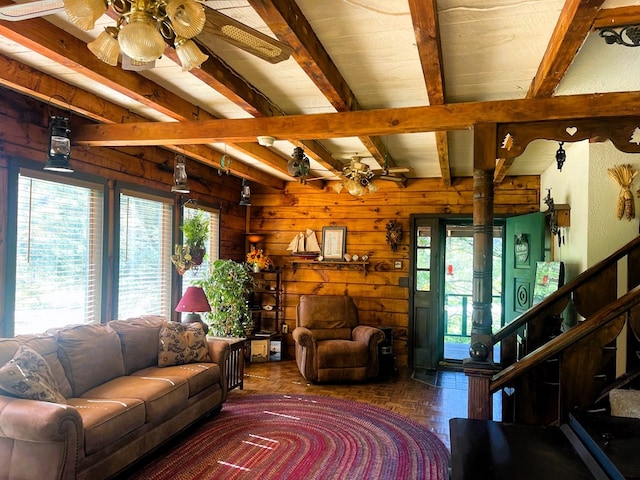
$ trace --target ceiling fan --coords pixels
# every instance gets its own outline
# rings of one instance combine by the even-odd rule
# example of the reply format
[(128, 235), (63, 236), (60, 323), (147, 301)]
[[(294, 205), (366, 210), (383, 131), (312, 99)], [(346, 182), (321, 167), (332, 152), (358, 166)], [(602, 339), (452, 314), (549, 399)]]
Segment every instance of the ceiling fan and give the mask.
[(185, 71), (201, 65), (208, 57), (199, 50), (192, 39), (210, 52), (211, 36), (219, 38), (243, 50), (271, 63), (277, 63), (287, 59), (292, 53), (291, 47), (223, 14), (196, 0), (37, 0), (0, 7), (0, 20), (19, 21), (67, 11), (68, 20), (83, 30), (92, 30), (96, 21), (110, 9), (109, 15), (116, 18), (117, 26), (109, 27), (94, 41), (88, 44), (89, 48), (100, 60), (116, 66), (121, 52), (123, 69), (140, 70), (153, 67), (156, 59), (161, 56), (167, 43), (175, 48)]
[[(407, 173), (413, 171), (407, 167), (389, 167), (389, 156), (385, 155), (385, 165), (381, 169), (375, 161), (368, 163), (361, 160), (374, 157), (363, 157), (356, 154), (351, 156), (350, 163), (344, 166), (342, 172), (347, 178), (356, 179), (364, 179), (365, 183), (374, 179), (386, 180), (400, 182), (406, 181), (405, 177), (396, 175), (396, 174)], [(344, 156), (335, 155), (334, 158), (344, 158)], [(374, 166), (370, 166), (372, 162)]]

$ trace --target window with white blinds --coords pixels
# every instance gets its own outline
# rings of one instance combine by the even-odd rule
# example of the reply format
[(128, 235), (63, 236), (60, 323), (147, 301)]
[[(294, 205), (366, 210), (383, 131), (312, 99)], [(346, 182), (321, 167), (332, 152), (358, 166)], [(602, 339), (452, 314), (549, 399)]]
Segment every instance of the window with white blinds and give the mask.
[(203, 279), (208, 272), (212, 263), (219, 258), (219, 226), (220, 214), (218, 210), (208, 209), (205, 207), (193, 208), (185, 206), (183, 209), (183, 214), (184, 218), (188, 218), (192, 216), (199, 210), (204, 217), (208, 220), (209, 226), (209, 234), (206, 245), (206, 254), (204, 260), (200, 266), (192, 268), (183, 274), (182, 283), (182, 293), (184, 293), (188, 287), (198, 280)]
[(124, 319), (146, 314), (162, 315), (169, 319), (171, 315), (171, 270), (172, 266), (170, 258), (172, 253), (172, 208), (171, 199), (162, 198), (130, 191), (122, 191), (119, 196), (119, 245), (117, 318)]
[(15, 314), (14, 334), (38, 333), (50, 328), (73, 323), (98, 323), (100, 314), (102, 285), (103, 200), (104, 194), (102, 186), (65, 177), (21, 169), (18, 179)]

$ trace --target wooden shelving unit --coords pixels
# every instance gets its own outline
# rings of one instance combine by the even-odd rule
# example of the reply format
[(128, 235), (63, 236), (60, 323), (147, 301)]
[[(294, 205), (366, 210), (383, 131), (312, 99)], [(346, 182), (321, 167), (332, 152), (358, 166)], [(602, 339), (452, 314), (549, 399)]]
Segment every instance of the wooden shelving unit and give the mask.
[[(280, 269), (251, 272), (253, 279), (253, 286), (250, 304), (251, 313), (254, 323), (254, 333), (247, 338), (250, 355), (249, 361), (269, 361), (282, 359), (282, 326), (283, 294)], [(273, 350), (279, 341), (279, 354), (274, 354)], [(258, 358), (254, 356), (254, 351), (263, 351)]]
[(291, 263), (294, 274), (299, 267), (324, 269), (331, 268), (339, 269), (348, 268), (361, 270), (366, 277), (369, 263), (368, 261), (327, 261), (305, 260), (292, 260)]

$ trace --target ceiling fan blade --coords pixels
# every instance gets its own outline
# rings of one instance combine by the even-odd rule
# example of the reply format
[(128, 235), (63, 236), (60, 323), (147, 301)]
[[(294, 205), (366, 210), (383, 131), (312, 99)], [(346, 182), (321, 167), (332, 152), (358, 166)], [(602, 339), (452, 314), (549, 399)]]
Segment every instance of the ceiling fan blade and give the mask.
[(385, 180), (397, 182), (399, 183), (406, 182), (407, 179), (404, 177), (400, 177), (389, 175), (381, 175), (375, 177), (375, 180)]
[(412, 169), (408, 167), (392, 167), (387, 169), (387, 173), (408, 173), (412, 171)]
[(44, 16), (64, 11), (64, 4), (63, 0), (38, 0), (32, 2), (22, 3), (18, 3), (14, 5), (9, 5), (0, 7), (0, 20), (11, 21), (19, 21)]
[(291, 55), (292, 51), (291, 47), (231, 18), (205, 6), (206, 22), (203, 30), (196, 38), (201, 43), (205, 43), (207, 34), (213, 35), (235, 46), (271, 63), (275, 64), (287, 59)]

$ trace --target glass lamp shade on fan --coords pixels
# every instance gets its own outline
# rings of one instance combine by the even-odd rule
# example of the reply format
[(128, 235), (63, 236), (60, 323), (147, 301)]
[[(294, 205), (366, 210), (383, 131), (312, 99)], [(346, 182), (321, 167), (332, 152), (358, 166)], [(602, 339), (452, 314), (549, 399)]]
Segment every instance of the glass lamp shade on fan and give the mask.
[(176, 307), (175, 311), (180, 312), (190, 312), (182, 319), (182, 323), (192, 323), (196, 322), (201, 323), (206, 335), (208, 331), (208, 327), (202, 320), (198, 312), (207, 312), (211, 311), (211, 308), (204, 291), (201, 287), (193, 286), (189, 286)]

